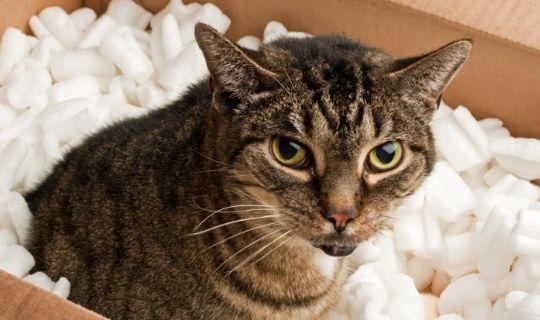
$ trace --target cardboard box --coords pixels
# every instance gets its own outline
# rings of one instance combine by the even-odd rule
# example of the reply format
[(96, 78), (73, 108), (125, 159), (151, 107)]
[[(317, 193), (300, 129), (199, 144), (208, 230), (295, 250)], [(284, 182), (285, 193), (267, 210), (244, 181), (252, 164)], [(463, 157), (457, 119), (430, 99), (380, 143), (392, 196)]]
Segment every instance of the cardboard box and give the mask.
[[(432, 1), (425, 0), (213, 0), (233, 21), (228, 34), (233, 40), (248, 34), (261, 35), (266, 23), (271, 20), (281, 21), (291, 30), (303, 31), (315, 34), (330, 33), (342, 33), (386, 50), (397, 58), (429, 51), (455, 39), (473, 38), (474, 48), (470, 59), (442, 97), (451, 105), (463, 104), (469, 108), (477, 118), (494, 117), (501, 118), (514, 135), (540, 138), (540, 2), (535, 0), (492, 1), (486, 0), (469, 1), (465, 0)], [(0, 319), (104, 319), (101, 316), (4, 273), (0, 272)], [(27, 23), (30, 16), (51, 5), (58, 5), (70, 11), (81, 6), (88, 6), (100, 13), (106, 9), (108, 0), (31, 0), (25, 1), (5, 0), (0, 3), (0, 32), (10, 25), (28, 30)], [(143, 5), (155, 13), (169, 0), (138, 0)]]

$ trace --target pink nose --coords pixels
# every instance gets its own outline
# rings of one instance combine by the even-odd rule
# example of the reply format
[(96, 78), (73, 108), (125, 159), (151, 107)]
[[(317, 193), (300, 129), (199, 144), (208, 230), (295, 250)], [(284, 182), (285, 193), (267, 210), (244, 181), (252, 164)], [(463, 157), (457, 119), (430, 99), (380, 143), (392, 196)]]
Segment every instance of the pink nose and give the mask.
[(337, 213), (329, 216), (326, 218), (331, 222), (332, 222), (337, 233), (341, 233), (345, 231), (347, 224), (355, 218), (350, 215), (351, 214), (341, 213)]

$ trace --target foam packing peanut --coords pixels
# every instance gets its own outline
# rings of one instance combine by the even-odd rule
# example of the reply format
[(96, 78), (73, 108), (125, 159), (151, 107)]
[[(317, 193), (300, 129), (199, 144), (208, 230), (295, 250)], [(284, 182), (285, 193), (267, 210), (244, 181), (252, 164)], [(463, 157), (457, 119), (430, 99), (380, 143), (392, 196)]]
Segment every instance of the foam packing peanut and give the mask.
[(35, 108), (41, 110), (47, 106), (48, 99), (47, 92), (52, 82), (51, 76), (45, 67), (32, 65), (25, 65), (21, 64), (19, 70), (14, 70), (9, 77), (6, 86), (6, 96), (10, 105), (17, 109)]
[(64, 81), (58, 82), (51, 87), (49, 92), (50, 104), (53, 106), (68, 100), (80, 98), (90, 98), (97, 97), (100, 93), (100, 84), (96, 78), (86, 74), (81, 74)]
[(486, 296), (487, 290), (487, 286), (484, 280), (477, 274), (472, 273), (459, 278), (450, 283), (448, 287), (442, 292), (439, 301), (439, 310), (440, 314), (447, 314), (454, 313), (463, 314), (463, 308), (466, 303), (483, 300)]
[(17, 238), (15, 234), (14, 234), (12, 230), (6, 228), (0, 230), (0, 252), (6, 248), (10, 246), (18, 244), (17, 243)]
[(514, 233), (519, 235), (528, 237), (536, 239), (540, 239), (540, 210), (526, 209), (522, 209), (518, 214), (518, 222), (515, 228)]
[(187, 5), (184, 5), (181, 0), (171, 0), (161, 11), (152, 17), (151, 21), (151, 25), (152, 29), (157, 29), (161, 22), (164, 16), (168, 14), (173, 14), (178, 22), (183, 22), (192, 19), (202, 6), (201, 4), (195, 2)]
[[(151, 30), (150, 41), (150, 55), (154, 66), (157, 71), (161, 74), (164, 68), (168, 61), (166, 60), (163, 47), (163, 41), (162, 34), (161, 21), (160, 20), (158, 27), (156, 27)], [(179, 35), (179, 36), (181, 40), (181, 36)]]
[(95, 21), (97, 16), (96, 14), (92, 9), (83, 7), (74, 11), (70, 14), (70, 16), (72, 20), (79, 30), (84, 31), (89, 25)]
[(523, 265), (527, 272), (530, 276), (540, 280), (540, 258), (530, 257), (531, 256), (526, 256), (521, 258)]
[(512, 249), (518, 254), (535, 258), (540, 258), (540, 240), (518, 235), (514, 235), (512, 238)]
[(25, 200), (19, 192), (11, 192), (0, 195), (0, 210), (4, 211), (5, 219), (10, 219), (10, 225), (13, 226), (13, 230), (17, 237), (17, 243), (24, 245), (26, 244), (29, 237), (32, 215)]
[(475, 234), (472, 232), (468, 232), (461, 234), (452, 236), (445, 238), (443, 250), (443, 269), (449, 272), (454, 273), (454, 272), (459, 273), (462, 268), (474, 270), (474, 266), (476, 265), (478, 257), (473, 246), (475, 239)]
[(133, 1), (127, 0), (112, 0), (109, 4), (106, 14), (112, 17), (116, 20), (122, 24), (126, 24), (139, 29), (144, 30), (148, 25), (152, 16), (152, 14), (139, 5)]
[(167, 14), (163, 19), (161, 26), (161, 41), (163, 52), (164, 57), (167, 62), (172, 61), (182, 51), (183, 47), (182, 40), (179, 27), (176, 18), (171, 14)]
[(516, 255), (514, 250), (511, 244), (508, 240), (512, 229), (516, 223), (516, 219), (511, 215), (507, 215), (502, 220), (499, 226), (495, 231), (489, 244), (486, 249), (481, 251), (477, 266), (480, 274), (482, 276), (486, 279), (493, 280), (497, 280), (505, 276), (510, 271), (510, 267)]
[(184, 43), (189, 43), (194, 41), (194, 30), (195, 24), (199, 22), (207, 24), (211, 26), (218, 31), (224, 34), (229, 27), (231, 22), (229, 18), (225, 15), (224, 15), (220, 9), (211, 3), (206, 3), (196, 11), (192, 18), (184, 21), (179, 20), (180, 22), (180, 32), (181, 38)]
[(15, 138), (21, 134), (31, 126), (38, 117), (42, 111), (35, 109), (30, 109), (25, 111), (16, 118), (10, 125), (6, 126), (0, 130), (0, 144), (7, 142)]
[(277, 21), (270, 21), (266, 26), (264, 30), (263, 42), (266, 43), (270, 42), (286, 34), (287, 30), (283, 24)]
[(504, 316), (507, 310), (504, 300), (505, 300), (503, 296), (503, 298), (499, 298), (494, 304), (490, 316), (489, 320), (504, 320)]
[(65, 277), (61, 277), (56, 283), (51, 291), (55, 294), (63, 298), (67, 298), (69, 295), (71, 284)]
[(506, 194), (500, 194), (491, 192), (487, 192), (479, 197), (477, 201), (473, 210), (474, 214), (478, 220), (486, 220), (495, 207), (505, 208), (514, 215), (517, 215), (517, 212), (522, 209), (529, 208), (533, 203), (532, 201), (518, 197), (513, 196)]
[(206, 65), (204, 61), (204, 57), (201, 51), (198, 47), (196, 43), (192, 42), (190, 45), (186, 46), (178, 56), (174, 60), (170, 62), (160, 75), (159, 80), (160, 85), (167, 90), (181, 92), (195, 79), (200, 79), (208, 73)]
[(464, 313), (465, 319), (470, 320), (485, 320), (489, 319), (492, 309), (492, 305), (489, 299), (485, 298), (474, 302), (466, 303), (464, 307)]
[(23, 280), (28, 282), (44, 290), (48, 291), (52, 291), (54, 287), (54, 283), (45, 273), (41, 272), (38, 272), (31, 274), (24, 277)]
[(400, 273), (395, 274), (385, 278), (385, 283), (388, 293), (389, 299), (384, 313), (388, 315), (392, 319), (422, 319), (425, 313), (423, 300), (416, 288), (413, 279), (407, 275)]
[(97, 49), (93, 48), (88, 49), (80, 49), (52, 54), (51, 57), (50, 67), (53, 78), (57, 81), (61, 81), (66, 80), (77, 75), (90, 75), (98, 77), (111, 77), (115, 75), (116, 71), (112, 62), (99, 53)]
[(102, 41), (99, 50), (101, 54), (102, 54), (110, 60), (129, 78), (135, 80), (138, 84), (143, 83), (149, 80), (154, 70), (152, 63), (144, 53), (131, 33), (129, 29), (120, 29), (105, 36)]
[(167, 104), (170, 100), (166, 92), (162, 89), (152, 83), (148, 83), (143, 85), (142, 85), (137, 88), (137, 97), (140, 102), (141, 106), (145, 108), (157, 108)]
[(7, 197), (6, 194), (22, 181), (28, 169), (29, 160), (32, 155), (33, 151), (29, 145), (20, 139), (17, 139), (10, 142), (0, 153), (0, 163), (3, 163), (0, 167), (0, 194), (2, 198)]
[(436, 145), (438, 149), (444, 157), (450, 164), (454, 170), (460, 172), (479, 164), (483, 163), (486, 159), (478, 147), (471, 139), (465, 131), (456, 120), (453, 114), (450, 114), (433, 120), (432, 125), (433, 133), (436, 139)]
[(237, 44), (245, 48), (253, 50), (258, 50), (262, 43), (260, 39), (254, 36), (244, 36), (237, 41)]
[(75, 47), (82, 37), (82, 32), (75, 24), (69, 15), (60, 7), (48, 7), (41, 11), (38, 16), (40, 21), (47, 30), (67, 48), (71, 48)]
[(0, 253), (0, 269), (13, 275), (17, 277), (22, 277), (28, 273), (36, 263), (32, 255), (23, 247), (19, 245), (13, 245), (3, 249)]
[(540, 179), (540, 166), (538, 161), (523, 159), (519, 157), (510, 155), (496, 154), (494, 157), (498, 164), (503, 168), (524, 179), (531, 180)]
[(492, 155), (489, 149), (490, 145), (490, 141), (488, 136), (467, 108), (460, 106), (452, 113), (454, 117), (461, 127), (463, 128), (467, 135), (474, 143), (478, 148), (482, 156), (489, 159)]
[(530, 295), (514, 305), (505, 313), (504, 320), (535, 320), (540, 319), (540, 293), (535, 295)]
[(14, 110), (10, 106), (6, 105), (4, 105), (0, 103), (0, 129), (6, 127), (10, 124), (15, 120), (17, 116)]
[(438, 162), (435, 166), (433, 171), (424, 184), (426, 192), (426, 204), (427, 208), (441, 219), (447, 222), (453, 222), (457, 220), (469, 210), (473, 208), (475, 201), (475, 197), (468, 185), (463, 180), (446, 162)]
[(531, 274), (527, 268), (528, 258), (526, 257), (520, 257), (513, 263), (512, 270), (507, 277), (507, 282), (508, 286), (505, 294), (512, 290), (517, 290), (529, 292), (534, 289), (538, 277)]
[(540, 178), (540, 142), (536, 139), (505, 137), (495, 137), (491, 139), (490, 149), (495, 155), (497, 162), (504, 168), (522, 178), (532, 180)]
[(508, 172), (497, 165), (496, 165), (491, 168), (491, 169), (487, 170), (483, 176), (484, 182), (489, 186), (491, 186), (504, 177)]
[(4, 85), (13, 66), (30, 55), (30, 42), (27, 36), (23, 34), (20, 30), (13, 28), (7, 28), (2, 36), (2, 39), (0, 43), (0, 85)]
[[(37, 38), (42, 40), (48, 37), (53, 37), (53, 36), (49, 30), (44, 26), (40, 19), (36, 16), (32, 16), (29, 20), (29, 26), (33, 33)], [(63, 47), (60, 43), (59, 41), (58, 43)]]
[(99, 47), (102, 39), (105, 35), (115, 30), (118, 26), (116, 21), (110, 16), (105, 14), (101, 16), (96, 20), (89, 26), (87, 27), (81, 40), (77, 46), (83, 49), (94, 47)]

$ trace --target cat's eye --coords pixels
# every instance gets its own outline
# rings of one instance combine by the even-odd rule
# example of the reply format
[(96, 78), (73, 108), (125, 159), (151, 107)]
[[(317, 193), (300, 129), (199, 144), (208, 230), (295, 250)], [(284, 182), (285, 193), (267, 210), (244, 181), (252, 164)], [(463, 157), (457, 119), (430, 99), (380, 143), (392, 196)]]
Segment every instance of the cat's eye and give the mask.
[(307, 166), (308, 162), (308, 152), (304, 146), (300, 143), (294, 140), (288, 138), (282, 137), (274, 137), (271, 143), (272, 152), (275, 158), (282, 164), (289, 167), (297, 168), (301, 168)]
[(376, 147), (370, 151), (369, 156), (369, 166), (374, 170), (379, 172), (383, 171), (387, 171), (394, 168), (399, 164), (402, 157), (403, 152), (401, 143), (397, 141), (388, 141)]

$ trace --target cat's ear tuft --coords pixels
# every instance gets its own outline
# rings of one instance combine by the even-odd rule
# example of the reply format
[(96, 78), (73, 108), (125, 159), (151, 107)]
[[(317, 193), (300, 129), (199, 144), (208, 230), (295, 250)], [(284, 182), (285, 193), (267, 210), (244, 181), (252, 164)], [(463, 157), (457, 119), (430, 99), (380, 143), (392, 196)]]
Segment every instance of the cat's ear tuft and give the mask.
[(448, 44), (432, 52), (420, 57), (397, 60), (392, 71), (389, 75), (395, 82), (398, 89), (407, 99), (420, 100), (429, 106), (431, 112), (435, 111), (443, 91), (448, 85), (468, 57), (472, 48), (472, 40), (460, 40)]
[(251, 51), (238, 46), (208, 25), (199, 22), (195, 27), (195, 37), (198, 44), (204, 55), (211, 77), (211, 84), (213, 89), (224, 92), (233, 99), (249, 99), (250, 95), (263, 90), (266, 84), (270, 83), (275, 74), (271, 71), (266, 69), (258, 62)]

